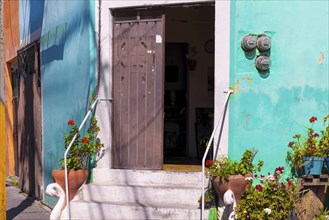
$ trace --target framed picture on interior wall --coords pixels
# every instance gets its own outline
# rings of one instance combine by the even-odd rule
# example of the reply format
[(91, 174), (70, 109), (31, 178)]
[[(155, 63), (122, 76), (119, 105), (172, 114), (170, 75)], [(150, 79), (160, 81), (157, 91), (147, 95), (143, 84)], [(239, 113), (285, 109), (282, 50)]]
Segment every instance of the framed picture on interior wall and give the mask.
[(214, 66), (208, 66), (207, 72), (208, 78), (208, 91), (214, 91)]

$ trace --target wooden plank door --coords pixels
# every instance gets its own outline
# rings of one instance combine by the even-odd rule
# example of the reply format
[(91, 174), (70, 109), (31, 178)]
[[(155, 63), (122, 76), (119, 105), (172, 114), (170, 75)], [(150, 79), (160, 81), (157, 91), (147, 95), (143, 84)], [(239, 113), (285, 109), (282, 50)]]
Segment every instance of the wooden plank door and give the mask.
[(138, 11), (130, 11), (132, 12), (115, 13), (113, 53), (114, 60), (113, 77), (113, 91), (114, 97), (113, 108), (113, 168), (140, 169), (162, 169), (163, 161), (163, 86), (164, 22), (164, 16), (162, 12)]
[(43, 177), (42, 174), (42, 144), (41, 109), (41, 87), (39, 59), (39, 43), (33, 43), (32, 45), (22, 51), (18, 51), (18, 70), (16, 75), (17, 99), (15, 105), (17, 129), (18, 160), (19, 182), (21, 189), (31, 195), (34, 195), (39, 198), (42, 198), (41, 190)]

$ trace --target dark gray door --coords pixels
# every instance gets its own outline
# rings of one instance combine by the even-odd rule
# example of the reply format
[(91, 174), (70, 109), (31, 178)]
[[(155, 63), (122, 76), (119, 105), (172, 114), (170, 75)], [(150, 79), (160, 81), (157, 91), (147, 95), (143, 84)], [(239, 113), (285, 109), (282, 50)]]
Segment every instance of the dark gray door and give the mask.
[(163, 85), (164, 23), (164, 16), (162, 12), (158, 11), (154, 12), (149, 10), (141, 11), (137, 11), (113, 12), (115, 18), (114, 27), (114, 41), (113, 45), (114, 49), (113, 90), (114, 97), (113, 108), (113, 164), (114, 168), (146, 169), (162, 169), (163, 161)]
[(41, 86), (39, 62), (39, 43), (35, 42), (18, 52), (18, 70), (15, 74), (15, 84), (17, 92), (17, 97), (15, 100), (15, 108), (17, 135), (18, 159), (19, 183), (21, 189), (31, 195), (34, 195), (39, 198), (42, 198), (41, 188), (42, 186), (42, 171), (43, 167), (42, 164), (42, 140), (41, 117)]

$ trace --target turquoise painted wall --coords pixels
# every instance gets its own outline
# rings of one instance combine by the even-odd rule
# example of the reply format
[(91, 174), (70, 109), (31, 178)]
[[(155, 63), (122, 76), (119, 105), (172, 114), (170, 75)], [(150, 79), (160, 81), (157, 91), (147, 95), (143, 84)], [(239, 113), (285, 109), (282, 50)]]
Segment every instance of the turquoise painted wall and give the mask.
[[(328, 66), (329, 60), (328, 34), (329, 20), (328, 15), (329, 1), (231, 1), (231, 64), (230, 83), (235, 92), (230, 101), (229, 126), (229, 157), (239, 159), (245, 149), (254, 147), (260, 150), (256, 158), (265, 160), (263, 173), (272, 172), (278, 166), (286, 166), (285, 159), (288, 144), (294, 134), (304, 132), (304, 127), (309, 125), (308, 119), (313, 115), (318, 117), (320, 121), (322, 117), (329, 113), (329, 70)], [(245, 54), (240, 45), (242, 38), (249, 33), (258, 34), (265, 33), (272, 37), (272, 47), (270, 53), (272, 64), (268, 75), (259, 74), (254, 65), (255, 58), (258, 54)], [(321, 52), (324, 57), (321, 62)]]
[[(60, 160), (63, 156), (65, 150), (64, 145), (64, 133), (69, 131), (67, 124), (68, 119), (73, 119), (79, 125), (82, 121), (89, 107), (89, 101), (93, 94), (95, 86), (95, 36), (94, 32), (95, 28), (95, 1), (61, 1), (45, 0), (44, 13), (42, 27), (41, 49), (42, 71), (42, 90), (43, 130), (44, 164), (44, 187), (53, 181), (51, 175), (51, 170), (60, 168)], [(46, 195), (45, 200), (49, 205), (54, 205), (56, 200), (47, 196)]]

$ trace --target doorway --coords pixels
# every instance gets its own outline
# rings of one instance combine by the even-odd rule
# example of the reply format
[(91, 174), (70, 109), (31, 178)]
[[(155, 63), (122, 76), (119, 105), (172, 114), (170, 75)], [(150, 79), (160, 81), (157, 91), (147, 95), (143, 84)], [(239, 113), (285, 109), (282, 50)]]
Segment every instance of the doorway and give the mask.
[(165, 28), (165, 36), (166, 42), (165, 47), (164, 94), (164, 164), (173, 164), (200, 165), (205, 148), (206, 140), (210, 138), (213, 127), (214, 111), (214, 35), (215, 9), (213, 3), (205, 3), (201, 4), (190, 4), (177, 6), (169, 6), (165, 8), (166, 23)]
[[(201, 139), (209, 137), (212, 130), (212, 125), (214, 105), (214, 29), (215, 11), (213, 3), (202, 3), (137, 9), (115, 10), (111, 11), (113, 18), (113, 110), (113, 137), (112, 148), (113, 168), (134, 169), (162, 169), (163, 164), (184, 164), (197, 165), (201, 164), (202, 153), (204, 149)], [(202, 116), (204, 128), (197, 125), (200, 121), (200, 111)]]

